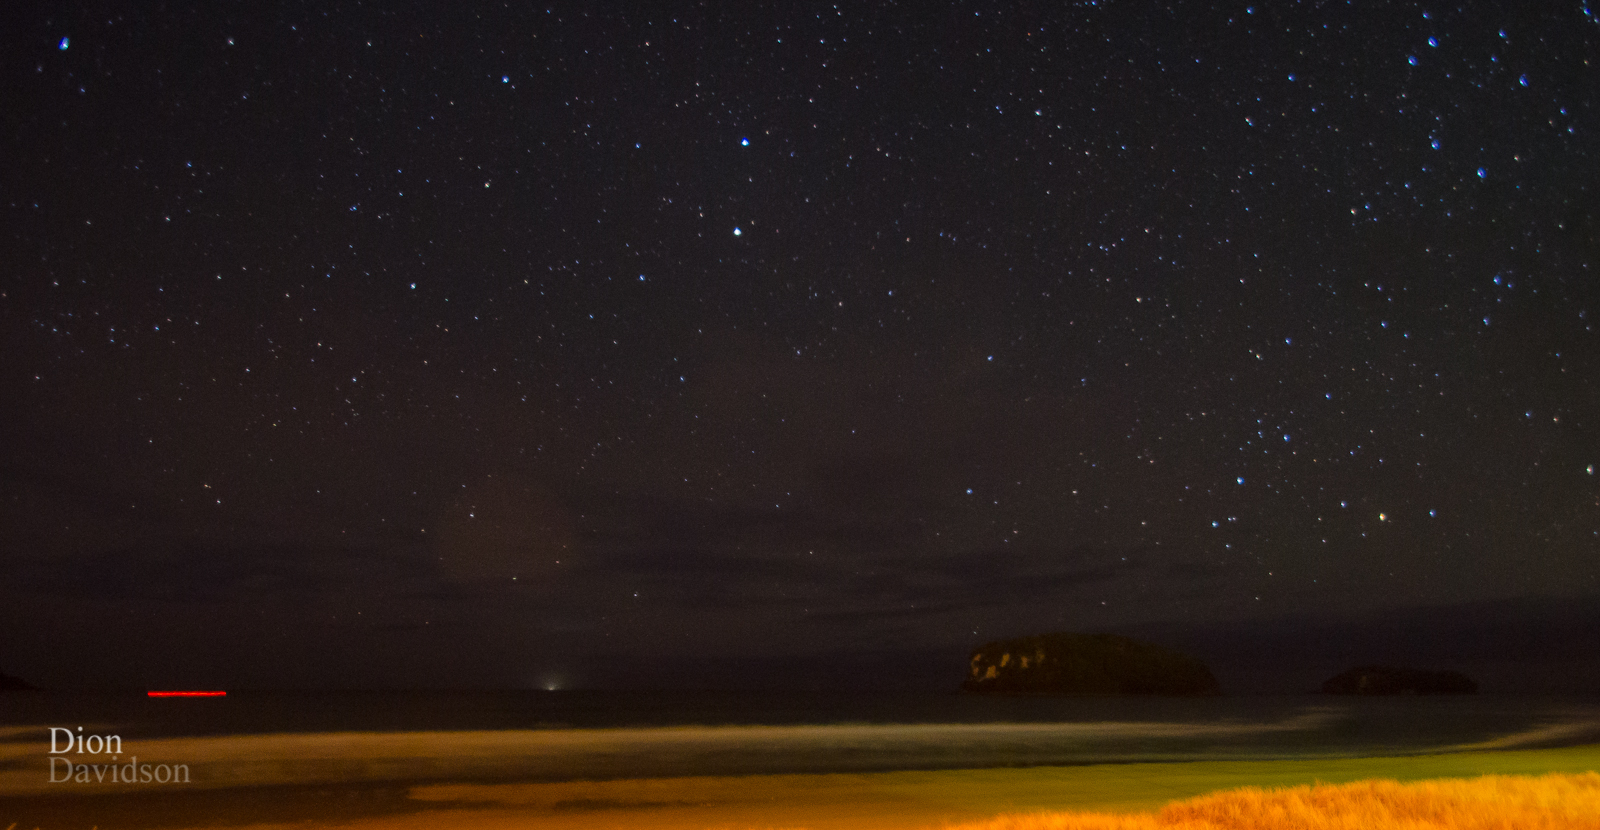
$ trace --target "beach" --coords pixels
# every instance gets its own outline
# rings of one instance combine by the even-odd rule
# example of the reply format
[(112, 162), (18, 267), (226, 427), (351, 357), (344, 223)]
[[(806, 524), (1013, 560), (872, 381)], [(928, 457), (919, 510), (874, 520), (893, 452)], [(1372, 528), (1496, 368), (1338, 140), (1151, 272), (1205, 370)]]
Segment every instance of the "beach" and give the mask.
[(1098, 698), (990, 698), (949, 695), (833, 695), (684, 693), (256, 693), (206, 700), (153, 700), (129, 694), (30, 694), (12, 698), (0, 734), (0, 830), (116, 828), (335, 827), (744, 828), (928, 828), (1043, 810), (1146, 812), (1178, 799), (1245, 786), (1277, 787), (1380, 778), (1402, 780), (1582, 772), (1600, 768), (1600, 704), (1591, 698), (1519, 697), (1341, 700), (1320, 696), (1186, 699)]
[[(183, 786), (52, 783), (37, 754), (19, 755), (20, 741), (0, 743), (9, 752), (0, 775), (0, 827), (15, 821), (18, 828), (334, 828), (685, 828), (933, 828), (1011, 813), (1056, 810), (1134, 812), (1154, 810), (1173, 800), (1244, 786), (1277, 787), (1378, 778), (1408, 780), (1591, 771), (1600, 768), (1600, 744), (1523, 749), (1474, 749), (1390, 756), (1205, 760), (853, 772), (588, 778), (572, 780), (523, 780), (507, 753), (519, 745), (527, 758), (556, 746), (570, 749), (588, 744), (593, 755), (685, 744), (728, 750), (743, 741), (831, 744), (836, 752), (847, 737), (892, 746), (896, 734), (873, 735), (883, 727), (800, 728), (788, 737), (768, 730), (570, 730), (548, 735), (491, 732), (362, 734), (328, 733), (166, 739), (144, 743), (145, 759), (187, 759), (195, 780)], [(947, 727), (910, 733), (918, 741), (961, 736)]]

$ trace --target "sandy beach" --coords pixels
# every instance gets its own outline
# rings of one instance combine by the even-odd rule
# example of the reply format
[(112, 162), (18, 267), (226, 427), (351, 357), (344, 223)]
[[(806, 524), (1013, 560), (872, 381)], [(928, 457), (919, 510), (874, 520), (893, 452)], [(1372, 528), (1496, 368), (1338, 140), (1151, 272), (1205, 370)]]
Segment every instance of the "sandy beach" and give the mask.
[(836, 753), (855, 745), (923, 747), (962, 737), (975, 747), (1009, 734), (990, 725), (971, 735), (953, 735), (949, 724), (895, 730), (861, 726), (768, 729), (568, 730), (531, 735), (520, 732), (407, 733), (323, 733), (166, 739), (133, 746), (144, 760), (187, 760), (195, 780), (186, 786), (49, 783), (48, 763), (31, 742), (0, 742), (0, 827), (16, 822), (15, 828), (354, 828), (529, 827), (552, 828), (921, 828), (986, 819), (1002, 813), (1053, 810), (1145, 811), (1177, 799), (1240, 786), (1281, 786), (1380, 778), (1408, 779), (1585, 771), (1600, 768), (1600, 745), (1529, 749), (1473, 750), (1391, 757), (1187, 761), (811, 774), (658, 776), (575, 780), (531, 780), (539, 758), (566, 755), (600, 760), (615, 753), (670, 752), (687, 744), (697, 752), (801, 749), (812, 743)]

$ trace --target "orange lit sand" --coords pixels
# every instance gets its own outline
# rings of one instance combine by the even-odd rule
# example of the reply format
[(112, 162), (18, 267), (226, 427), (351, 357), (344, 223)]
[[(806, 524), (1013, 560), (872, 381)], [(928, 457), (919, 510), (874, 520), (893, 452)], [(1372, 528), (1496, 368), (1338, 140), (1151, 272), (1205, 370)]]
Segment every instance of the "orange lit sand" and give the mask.
[[(451, 808), (336, 823), (256, 825), (256, 830), (311, 826), (356, 828), (550, 828), (554, 830), (600, 830), (604, 828), (811, 828), (815, 830), (857, 830), (889, 828), (947, 828), (951, 830), (1323, 830), (1510, 830), (1600, 830), (1600, 775), (1497, 776), (1415, 782), (1372, 781), (1271, 790), (1252, 788), (1209, 794), (1143, 813), (1035, 812), (960, 824), (987, 804), (993, 816), (993, 785), (1006, 792), (1018, 782), (1005, 780), (1028, 771), (965, 771), (858, 776), (776, 776), (525, 785), (427, 787), (412, 795), (437, 804), (463, 799)], [(1036, 800), (1049, 801), (1048, 791), (1036, 793)]]
[[(1012, 815), (952, 826), (951, 822), (989, 799), (970, 789), (983, 787), (982, 774), (967, 772), (974, 780), (934, 795), (921, 790), (942, 776), (933, 774), (927, 781), (871, 781), (876, 776), (775, 776), (756, 781), (734, 778), (515, 786), (495, 792), (496, 807), (449, 809), (363, 820), (334, 826), (353, 828), (550, 828), (557, 830), (616, 828), (811, 828), (815, 830), (902, 828), (945, 828), (955, 830), (1405, 830), (1600, 830), (1600, 775), (1497, 776), (1415, 782), (1371, 781), (1270, 790), (1249, 787), (1171, 803), (1156, 812), (1130, 814), (1054, 812)], [(422, 794), (431, 800), (483, 796), (463, 788), (439, 787)]]
[(1251, 788), (1216, 793), (1167, 805), (1158, 812), (1129, 815), (1060, 812), (1005, 816), (988, 821), (960, 826), (959, 830), (1223, 830), (1434, 830), (1594, 830), (1600, 827), (1600, 775), (1591, 772), (1578, 775), (1555, 774), (1539, 777), (1488, 776), (1472, 779), (1449, 779), (1402, 784), (1394, 781), (1371, 781), (1270, 790)]

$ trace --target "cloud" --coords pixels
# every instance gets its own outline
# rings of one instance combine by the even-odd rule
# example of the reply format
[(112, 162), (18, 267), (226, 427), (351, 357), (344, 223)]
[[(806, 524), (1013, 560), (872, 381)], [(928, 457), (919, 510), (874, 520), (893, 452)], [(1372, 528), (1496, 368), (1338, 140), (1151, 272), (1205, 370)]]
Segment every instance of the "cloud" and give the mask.
[(286, 597), (308, 597), (342, 593), (366, 594), (395, 590), (407, 584), (425, 584), (434, 573), (418, 555), (399, 553), (389, 546), (359, 545), (268, 544), (254, 545), (233, 542), (169, 541), (151, 544), (87, 551), (48, 558), (21, 558), (12, 560), (6, 569), (8, 581), (29, 591), (98, 601), (155, 600), (178, 602), (244, 601), (248, 603), (267, 602)]
[(462, 581), (501, 580), (536, 581), (556, 570), (564, 555), (570, 560), (577, 551), (575, 520), (564, 500), (541, 482), (528, 478), (502, 474), (462, 488), (455, 500), (444, 507), (432, 539), (441, 567), (451, 579)]

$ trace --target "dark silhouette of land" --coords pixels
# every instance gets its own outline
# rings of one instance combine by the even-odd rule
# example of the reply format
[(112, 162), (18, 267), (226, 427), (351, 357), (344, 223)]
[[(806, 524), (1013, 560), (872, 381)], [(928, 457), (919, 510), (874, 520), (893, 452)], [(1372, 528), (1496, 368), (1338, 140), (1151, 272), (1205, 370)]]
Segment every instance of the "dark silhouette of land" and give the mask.
[(1061, 632), (987, 643), (971, 655), (968, 677), (960, 687), (967, 692), (1010, 694), (1108, 694), (1203, 695), (1220, 694), (1218, 682), (1201, 661), (1158, 645), (1113, 634), (1079, 634)]

